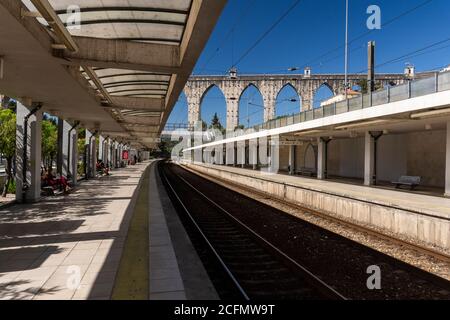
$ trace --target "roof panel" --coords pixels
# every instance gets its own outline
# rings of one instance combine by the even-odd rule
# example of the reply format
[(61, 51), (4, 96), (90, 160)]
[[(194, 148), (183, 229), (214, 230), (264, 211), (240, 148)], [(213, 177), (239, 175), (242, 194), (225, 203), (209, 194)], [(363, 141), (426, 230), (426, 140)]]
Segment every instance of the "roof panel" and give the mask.
[(119, 23), (115, 22), (113, 23), (106, 21), (100, 23), (83, 25), (78, 29), (70, 29), (70, 33), (75, 36), (80, 36), (109, 39), (126, 39), (139, 40), (158, 39), (158, 41), (171, 40), (178, 42), (180, 41), (184, 30), (184, 26), (172, 25), (168, 25), (156, 23), (133, 23), (123, 22)]
[[(180, 44), (183, 34), (191, 5), (192, 0), (72, 0), (49, 0), (49, 2), (65, 24), (72, 11), (77, 8), (81, 11), (81, 28), (68, 28), (70, 33), (75, 36), (85, 36), (97, 38), (117, 39), (174, 44)], [(36, 10), (29, 0), (21, 0), (32, 11)], [(48, 26), (44, 19), (40, 19), (41, 23)]]
[(188, 11), (191, 4), (191, 0), (49, 0), (49, 1), (55, 10), (66, 10), (70, 6), (76, 5), (82, 8), (89, 8), (112, 7), (133, 7), (150, 8), (170, 9)]
[(168, 85), (128, 85), (124, 86), (112, 87), (108, 88), (108, 92), (111, 93), (127, 90), (147, 90), (150, 92), (154, 91), (158, 91), (158, 92), (162, 91), (166, 92), (168, 87)]
[[(109, 9), (105, 11), (93, 11), (83, 12), (81, 16), (81, 23), (83, 24), (96, 23), (97, 21), (108, 20), (124, 20), (151, 21), (158, 21), (160, 22), (184, 24), (186, 20), (186, 14), (172, 13), (165, 12), (141, 11), (134, 11), (122, 9), (118, 10)], [(62, 22), (66, 23), (69, 16), (66, 12), (60, 15)]]

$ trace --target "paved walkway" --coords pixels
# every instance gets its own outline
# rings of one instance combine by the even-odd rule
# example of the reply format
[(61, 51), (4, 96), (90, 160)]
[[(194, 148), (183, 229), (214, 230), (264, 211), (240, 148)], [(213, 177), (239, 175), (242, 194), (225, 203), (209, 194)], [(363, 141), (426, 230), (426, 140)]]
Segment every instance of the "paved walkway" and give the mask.
[(134, 193), (148, 163), (114, 171), (110, 177), (83, 182), (75, 192), (65, 197), (48, 198), (37, 204), (21, 205), (0, 209), (0, 299), (110, 299), (127, 232), (131, 214), (130, 205), (135, 199)]
[(15, 199), (15, 195), (13, 194), (7, 194), (7, 196), (6, 197), (2, 197), (0, 194), (0, 209), (2, 205), (8, 204), (14, 201)]
[(327, 180), (320, 180), (298, 176), (292, 176), (281, 174), (270, 174), (258, 171), (236, 167), (223, 166), (204, 164), (204, 166), (249, 176), (292, 185), (308, 189), (326, 193), (333, 194), (345, 197), (389, 206), (442, 217), (450, 220), (450, 198), (432, 196), (420, 194), (397, 190), (390, 190), (381, 188), (369, 187), (358, 185), (335, 182)]

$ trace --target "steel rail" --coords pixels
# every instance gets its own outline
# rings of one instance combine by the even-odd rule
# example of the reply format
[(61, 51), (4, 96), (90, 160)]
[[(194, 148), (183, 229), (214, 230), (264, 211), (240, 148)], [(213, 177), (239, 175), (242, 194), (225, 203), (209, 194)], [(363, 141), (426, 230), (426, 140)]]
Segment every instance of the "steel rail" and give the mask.
[(214, 182), (220, 181), (223, 186), (227, 187), (227, 185), (262, 197), (288, 207), (310, 213), (325, 220), (329, 220), (336, 223), (355, 229), (360, 232), (364, 232), (382, 239), (408, 248), (434, 257), (447, 263), (450, 263), (450, 255), (414, 243), (405, 241), (383, 233), (377, 231), (368, 227), (362, 226), (355, 223), (338, 218), (325, 213), (296, 204), (269, 194), (243, 185), (238, 183), (232, 182), (222, 178), (216, 177), (206, 173), (200, 172), (188, 167), (181, 166), (186, 170), (203, 177), (210, 181), (214, 178)]
[(209, 202), (229, 217), (239, 225), (249, 232), (258, 239), (275, 251), (283, 257), (305, 273), (318, 284), (323, 288), (324, 288), (334, 296), (340, 299), (344, 300), (348, 300), (346, 297), (337, 291), (331, 286), (326, 283), (308, 269), (300, 264), (266, 239), (241, 221), (235, 217), (225, 209), (196, 188), (182, 177), (178, 176), (181, 180)]
[(245, 300), (249, 301), (250, 299), (248, 295), (242, 287), (233, 273), (227, 266), (217, 251), (202, 230), (195, 220), (192, 215), (176, 192), (163, 170), (161, 170), (162, 176), (176, 198), (196, 228), (211, 250), (214, 254), (225, 271), (231, 279), (234, 284), (244, 298)]

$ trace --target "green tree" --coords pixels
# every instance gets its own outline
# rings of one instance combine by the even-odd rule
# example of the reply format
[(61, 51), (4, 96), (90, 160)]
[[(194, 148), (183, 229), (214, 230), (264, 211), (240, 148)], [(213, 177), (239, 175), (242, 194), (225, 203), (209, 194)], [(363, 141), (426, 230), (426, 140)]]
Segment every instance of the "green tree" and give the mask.
[(222, 134), (225, 134), (226, 132), (226, 130), (222, 125), (217, 114), (218, 113), (215, 113), (212, 120), (211, 121), (211, 126), (210, 124), (209, 129), (215, 129), (219, 130)]
[(7, 161), (5, 170), (7, 175), (6, 181), (3, 187), (2, 196), (5, 197), (8, 190), (10, 184), (13, 180), (12, 173), (12, 160), (14, 156), (16, 149), (16, 114), (12, 110), (8, 109), (0, 110), (0, 153), (5, 157)]
[(223, 128), (222, 124), (221, 124), (218, 116), (217, 113), (215, 113), (212, 120), (211, 119), (211, 124), (209, 128), (212, 129), (217, 129), (222, 130)]
[(369, 93), (368, 92), (368, 80), (366, 79), (362, 79), (358, 80), (357, 84), (360, 88), (360, 92), (363, 94)]
[(42, 120), (42, 157), (45, 168), (47, 169), (51, 168), (57, 153), (57, 148), (58, 130), (57, 126), (53, 120)]
[[(367, 79), (361, 79), (359, 80), (358, 80), (357, 84), (360, 88), (360, 92), (363, 94), (367, 94), (368, 92), (369, 87), (369, 83)], [(383, 88), (383, 84), (380, 82), (375, 82), (374, 88), (374, 92)]]
[[(84, 159), (85, 150), (85, 146), (86, 130), (83, 128), (80, 127), (77, 129), (78, 133), (78, 140), (77, 142), (78, 154), (79, 158), (81, 156), (83, 156)], [(78, 173), (81, 177), (84, 174), (85, 170), (83, 161), (79, 161), (78, 166)]]

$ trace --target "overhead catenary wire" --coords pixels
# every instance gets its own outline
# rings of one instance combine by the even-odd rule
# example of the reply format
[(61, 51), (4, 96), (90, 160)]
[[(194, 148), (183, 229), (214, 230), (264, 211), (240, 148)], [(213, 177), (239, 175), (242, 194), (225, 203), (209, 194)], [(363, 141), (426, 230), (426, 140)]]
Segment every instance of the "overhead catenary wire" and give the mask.
[(284, 19), (303, 1), (301, 0), (295, 0), (291, 6), (269, 27), (244, 53), (238, 58), (232, 67), (236, 67), (241, 62), (263, 41)]
[[(405, 11), (382, 24), (383, 29), (395, 22), (406, 16), (427, 5), (435, 0), (427, 0)], [(344, 45), (340, 45), (330, 50), (309, 61), (301, 66), (300, 69), (302, 69), (309, 66), (334, 52), (338, 51), (344, 47)], [(376, 31), (374, 30), (369, 30), (357, 36), (349, 41), (348, 44), (350, 45), (359, 40)]]
[(217, 55), (223, 48), (229, 39), (234, 33), (236, 28), (243, 19), (248, 13), (250, 9), (254, 6), (256, 0), (250, 0), (249, 4), (248, 5), (236, 19), (234, 23), (225, 36), (218, 47), (215, 50), (209, 57), (204, 64), (200, 69), (198, 73), (202, 74), (201, 73), (206, 70), (206, 68), (209, 64)]
[[(411, 56), (413, 56), (419, 53), (424, 54), (426, 53), (421, 52), (439, 45), (450, 41), (450, 37), (442, 40), (433, 43), (421, 48), (417, 49), (405, 54), (403, 54), (398, 57), (389, 60), (375, 66), (375, 68), (379, 68), (387, 65), (411, 58)], [(356, 73), (358, 73), (358, 74), (367, 72), (368, 68), (366, 68), (362, 70)], [(431, 52), (426, 52), (429, 53)]]
[[(427, 0), (410, 8), (396, 16), (388, 20), (381, 25), (383, 29), (387, 27), (395, 22), (424, 7), (429, 4), (435, 0)], [(338, 51), (344, 47), (342, 44), (322, 54), (317, 57), (310, 60), (306, 63), (295, 69), (300, 70), (308, 66), (312, 66), (316, 65), (321, 62), (320, 60), (334, 52)], [(377, 30), (370, 30), (357, 36), (349, 41), (350, 46), (357, 41), (372, 33)], [(263, 39), (261, 41), (257, 41), (253, 46), (249, 48), (248, 53), (246, 52), (242, 59), (240, 57), (233, 66), (237, 66), (239, 62), (255, 48)], [(218, 48), (216, 50), (208, 61), (205, 66), (209, 63), (223, 46), (227, 41), (223, 41), (221, 46)], [(286, 71), (286, 69), (273, 70), (275, 71), (266, 72), (263, 74), (272, 73), (276, 73)], [(232, 29), (236, 27), (234, 25), (230, 30), (224, 40), (228, 40), (232, 33)], [(337, 59), (343, 55), (341, 54), (333, 59), (331, 59), (321, 63), (329, 62), (333, 60)], [(226, 74), (227, 70), (214, 70), (214, 72), (218, 72)], [(243, 11), (243, 15), (247, 13), (249, 7)], [(298, 5), (301, 0), (294, 2), (294, 5)], [(265, 38), (267, 31), (265, 32), (261, 38)], [(257, 72), (250, 72), (253, 74), (260, 74)], [(269, 28), (268, 33), (270, 33), (272, 28)], [(235, 24), (239, 23), (237, 18), (237, 20)], [(201, 70), (204, 71), (204, 66)], [(252, 1), (252, 3), (256, 1)], [(275, 25), (273, 28), (277, 26)], [(355, 50), (359, 50), (359, 48)]]

